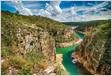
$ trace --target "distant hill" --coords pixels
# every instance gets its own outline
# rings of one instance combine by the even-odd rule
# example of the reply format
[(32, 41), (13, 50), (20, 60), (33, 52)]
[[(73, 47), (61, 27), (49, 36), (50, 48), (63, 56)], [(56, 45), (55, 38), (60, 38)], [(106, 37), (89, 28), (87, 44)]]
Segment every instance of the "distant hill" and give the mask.
[(64, 24), (72, 26), (81, 25), (93, 25), (102, 24), (106, 22), (110, 21), (110, 19), (108, 20), (96, 20), (83, 22), (63, 22)]
[(109, 20), (97, 20), (84, 22), (63, 22), (63, 24), (71, 26), (77, 26), (79, 27), (75, 30), (84, 31), (85, 29), (85, 27), (96, 26), (107, 23), (110, 23), (111, 22), (110, 18)]
[[(39, 27), (41, 27), (45, 29), (46, 30), (52, 30), (50, 29), (57, 30), (62, 30), (67, 28), (70, 26), (67, 26), (64, 24), (60, 22), (50, 19), (46, 17), (38, 16), (30, 16), (20, 15), (16, 13), (14, 14), (15, 13), (6, 12), (2, 11), (2, 16), (6, 17), (6, 19), (10, 19), (10, 21), (15, 22), (13, 21), (20, 22), (27, 23), (30, 25), (28, 26), (32, 26), (29, 24), (34, 24)], [(53, 28), (50, 28), (51, 27)]]

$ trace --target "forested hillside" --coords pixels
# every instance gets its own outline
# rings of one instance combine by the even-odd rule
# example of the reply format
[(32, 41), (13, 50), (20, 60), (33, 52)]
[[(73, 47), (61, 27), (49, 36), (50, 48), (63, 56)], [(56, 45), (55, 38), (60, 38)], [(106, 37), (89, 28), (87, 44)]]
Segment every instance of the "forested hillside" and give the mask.
[(45, 70), (52, 67), (52, 72), (53, 72), (55, 68), (54, 63), (55, 65), (55, 43), (62, 42), (70, 41), (75, 38), (66, 38), (64, 35), (64, 33), (69, 31), (70, 29), (70, 27), (58, 22), (44, 17), (38, 16), (25, 16), (17, 14), (13, 14), (8, 12), (2, 12), (1, 21), (2, 26), (1, 27), (1, 38), (2, 36), (1, 43), (2, 41), (1, 49), (2, 65), (2, 74), (14, 74), (12, 75), (23, 74), (27, 75), (34, 74), (46, 74)]
[(64, 24), (71, 26), (78, 26), (76, 29), (80, 31), (85, 31), (86, 29), (87, 28), (93, 26), (91, 27), (95, 27), (102, 24), (109, 23), (110, 23), (110, 20), (97, 20), (95, 21), (96, 20), (92, 21), (82, 22), (64, 22)]
[(6, 19), (11, 21), (15, 24), (18, 24), (19, 23), (23, 25), (31, 26), (40, 27), (44, 29), (44, 30), (49, 32), (50, 34), (51, 35), (52, 35), (56, 42), (68, 42), (73, 40), (75, 38), (73, 37), (67, 38), (63, 35), (67, 32), (69, 32), (70, 34), (70, 31), (72, 36), (71, 28), (68, 26), (60, 22), (55, 21), (45, 17), (39, 16), (26, 16), (20, 15), (16, 13), (17, 14), (12, 14), (8, 12), (2, 12), (2, 14)]
[(55, 59), (55, 41), (52, 37), (47, 31), (40, 27), (36, 27), (35, 24), (33, 24), (29, 22), (30, 20), (27, 22), (27, 17), (26, 19), (21, 16), (17, 16), (14, 14), (6, 13), (2, 13), (2, 15), (1, 20), (2, 18), (1, 25), (2, 23), (1, 30), (1, 38), (2, 36), (1, 43), (2, 41), (1, 50), (1, 54), (2, 60), (3, 62), (1, 63), (2, 67), (2, 74), (15, 75), (19, 74), (22, 75), (42, 74), (46, 74), (46, 72), (44, 70), (48, 68), (50, 66), (54, 67)]

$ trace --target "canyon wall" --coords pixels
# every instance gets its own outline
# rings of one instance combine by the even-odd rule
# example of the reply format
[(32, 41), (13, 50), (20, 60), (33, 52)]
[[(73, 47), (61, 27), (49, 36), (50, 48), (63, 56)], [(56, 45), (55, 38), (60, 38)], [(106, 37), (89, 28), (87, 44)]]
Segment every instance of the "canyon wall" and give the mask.
[(105, 75), (111, 74), (111, 45), (110, 47), (111, 43), (111, 27), (110, 22), (111, 21), (107, 22), (104, 24), (99, 25), (95, 27), (92, 26), (88, 27), (90, 26), (86, 27), (90, 29), (86, 29), (85, 36), (84, 40), (83, 41), (79, 47), (78, 46), (76, 50), (72, 55), (75, 57), (73, 58), (77, 58), (79, 63), (80, 63), (90, 72), (92, 73), (90, 74), (99, 74), (103, 75), (107, 74)]
[[(1, 38), (2, 46), (1, 50), (2, 64), (2, 72), (0, 72), (4, 75), (8, 74), (9, 75), (18, 75), (16, 74), (23, 75), (33, 75), (31, 74), (41, 75), (53, 73), (57, 73), (58, 69), (58, 65), (55, 64), (56, 60), (56, 56), (55, 51), (56, 53), (56, 48), (55, 48), (58, 42), (59, 43), (73, 41), (75, 37), (68, 37), (72, 34), (73, 36), (72, 30), (70, 33), (71, 28), (68, 26), (67, 26), (60, 22), (58, 22), (48, 18), (40, 16), (29, 16), (19, 15), (18, 13), (14, 13), (6, 12), (2, 11), (1, 14), (2, 14), (1, 17)], [(66, 36), (65, 37), (65, 32), (68, 35)]]
[(13, 17), (10, 15), (2, 15), (2, 19), (1, 24), (2, 24), (1, 29), (1, 43), (2, 41), (1, 50), (1, 55), (4, 61), (3, 63), (2, 61), (2, 74), (11, 74), (9, 75), (23, 74), (27, 75), (34, 74), (47, 74), (43, 71), (48, 68), (46, 67), (53, 66), (55, 69), (54, 65), (55, 61), (55, 41), (51, 35), (45, 30), (40, 27), (38, 27), (34, 24), (30, 24), (29, 22), (25, 23), (23, 20), (23, 22), (18, 20), (16, 21), (14, 21), (14, 15)]

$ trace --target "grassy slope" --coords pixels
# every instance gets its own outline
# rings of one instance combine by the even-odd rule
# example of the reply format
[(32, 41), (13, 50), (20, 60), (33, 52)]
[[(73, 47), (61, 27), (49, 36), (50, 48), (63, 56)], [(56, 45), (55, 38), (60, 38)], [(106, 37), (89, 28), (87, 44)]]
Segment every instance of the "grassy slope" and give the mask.
[(36, 27), (36, 26), (39, 27), (43, 28), (44, 30), (49, 32), (50, 34), (51, 35), (55, 38), (56, 42), (65, 42), (73, 40), (73, 38), (69, 39), (71, 38), (66, 39), (64, 36), (64, 32), (70, 29), (70, 26), (68, 26), (64, 24), (50, 19), (45, 17), (39, 16), (25, 16), (17, 14), (12, 14), (8, 12), (2, 12), (2, 17), (3, 15), (2, 19), (6, 18), (4, 19), (11, 22), (15, 25), (18, 24), (26, 25), (25, 24), (29, 25), (27, 26), (32, 26), (32, 25)]

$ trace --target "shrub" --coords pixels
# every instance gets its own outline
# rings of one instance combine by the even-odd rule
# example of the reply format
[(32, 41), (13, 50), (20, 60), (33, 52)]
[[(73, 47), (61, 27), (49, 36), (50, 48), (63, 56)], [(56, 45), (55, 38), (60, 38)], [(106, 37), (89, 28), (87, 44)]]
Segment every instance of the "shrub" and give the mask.
[(13, 52), (7, 49), (3, 49), (2, 51), (1, 49), (1, 56), (3, 57), (7, 57), (11, 55), (14, 55), (14, 53), (11, 53)]
[[(25, 75), (23, 74), (28, 75), (32, 74), (32, 70), (33, 66), (32, 62), (29, 61), (25, 59), (21, 56), (10, 56), (9, 58), (2, 63), (2, 74), (8, 74), (9, 69), (8, 71), (9, 67), (12, 67), (13, 71), (13, 74), (18, 74)], [(14, 69), (15, 69), (15, 70), (14, 71)], [(19, 71), (16, 71), (17, 70)]]

